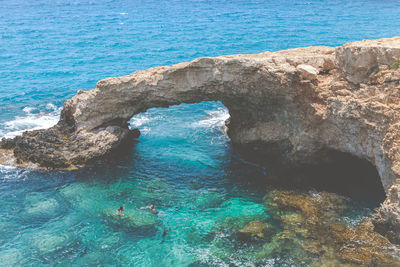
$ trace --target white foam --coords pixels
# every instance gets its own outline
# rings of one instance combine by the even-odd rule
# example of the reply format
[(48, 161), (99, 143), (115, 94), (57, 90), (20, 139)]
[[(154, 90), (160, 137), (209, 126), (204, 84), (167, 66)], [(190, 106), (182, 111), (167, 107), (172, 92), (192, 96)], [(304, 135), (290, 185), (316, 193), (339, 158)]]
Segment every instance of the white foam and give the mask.
[(46, 106), (46, 110), (47, 109), (55, 111), (58, 109), (54, 104), (50, 103), (49, 102)]
[(122, 12), (118, 14), (122, 15), (127, 15), (129, 13)]
[(26, 113), (30, 113), (34, 110), (36, 109), (32, 107), (26, 107), (22, 109), (24, 110), (23, 111)]
[(149, 114), (143, 113), (144, 114), (140, 114), (136, 115), (131, 119), (130, 124), (131, 125), (135, 128), (136, 127), (145, 126), (149, 126), (149, 123), (155, 120), (159, 120), (162, 119), (162, 116), (153, 116)]
[[(47, 112), (40, 111), (35, 108), (31, 107), (26, 107), (22, 110), (26, 113), (24, 115), (15, 117), (13, 120), (5, 122), (2, 126), (0, 132), (0, 138), (4, 137), (8, 138), (12, 138), (16, 136), (21, 135), (24, 131), (31, 130), (45, 129), (54, 126), (58, 122), (61, 109), (50, 103), (46, 105)], [(32, 111), (39, 111), (35, 113)]]
[(135, 127), (139, 127), (149, 122), (151, 119), (148, 115), (144, 114), (138, 114), (131, 119), (130, 124), (131, 126)]
[(144, 114), (138, 114), (133, 117), (130, 121), (131, 128), (139, 128), (142, 135), (150, 132), (151, 127), (150, 123), (155, 120), (159, 120), (162, 119), (162, 116), (153, 116), (147, 113), (142, 113)]
[(141, 135), (142, 135), (146, 134), (150, 132), (150, 128), (148, 127), (142, 127), (140, 130)]
[(205, 112), (209, 115), (203, 120), (199, 121), (195, 123), (194, 124), (195, 127), (207, 127), (218, 126), (220, 127), (225, 125), (225, 121), (230, 117), (228, 110), (223, 108), (218, 108), (217, 110), (213, 110), (207, 111)]
[(5, 171), (13, 170), (17, 169), (17, 167), (8, 165), (4, 165), (0, 164), (0, 173), (3, 173)]

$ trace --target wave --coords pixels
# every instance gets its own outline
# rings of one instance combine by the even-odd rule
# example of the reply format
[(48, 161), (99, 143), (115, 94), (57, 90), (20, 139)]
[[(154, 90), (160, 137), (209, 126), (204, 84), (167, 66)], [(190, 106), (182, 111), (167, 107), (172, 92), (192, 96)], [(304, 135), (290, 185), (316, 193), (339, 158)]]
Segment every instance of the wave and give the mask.
[(209, 115), (205, 118), (206, 119), (196, 122), (195, 122), (193, 126), (198, 127), (213, 127), (218, 126), (216, 127), (221, 127), (225, 126), (225, 122), (230, 116), (228, 110), (223, 108), (219, 108), (216, 110), (210, 110), (205, 112)]
[(151, 120), (151, 117), (146, 114), (137, 114), (139, 115), (135, 115), (130, 121), (130, 125), (136, 128), (141, 126), (147, 123)]
[(14, 166), (4, 165), (0, 164), (0, 173), (2, 174), (11, 170), (15, 170), (18, 168)]
[(145, 134), (149, 132), (150, 132), (151, 122), (158, 120), (162, 118), (163, 117), (158, 115), (156, 116), (146, 113), (142, 113), (144, 114), (138, 114), (136, 115), (129, 121), (131, 128), (139, 128), (141, 133), (141, 134)]
[(12, 120), (4, 123), (0, 126), (0, 138), (4, 137), (8, 138), (12, 138), (16, 136), (21, 135), (24, 131), (31, 130), (35, 130), (49, 128), (53, 126), (58, 122), (61, 108), (56, 107), (54, 104), (50, 103), (45, 106), (44, 110), (40, 110), (34, 107), (25, 107), (23, 110), (25, 114), (16, 117)]

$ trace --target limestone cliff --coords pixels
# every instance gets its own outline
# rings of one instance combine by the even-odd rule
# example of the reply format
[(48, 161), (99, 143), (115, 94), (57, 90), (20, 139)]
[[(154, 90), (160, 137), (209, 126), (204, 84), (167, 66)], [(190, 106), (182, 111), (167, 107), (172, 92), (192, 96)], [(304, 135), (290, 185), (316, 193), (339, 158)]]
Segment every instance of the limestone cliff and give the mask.
[[(129, 130), (127, 122), (132, 116), (153, 107), (166, 107), (177, 104), (219, 100), (229, 109), (230, 117), (228, 134), (234, 144), (245, 145), (254, 143), (275, 144), (287, 161), (298, 164), (314, 161), (322, 149), (330, 149), (348, 153), (367, 160), (376, 166), (386, 192), (400, 182), (400, 70), (392, 66), (400, 57), (400, 37), (354, 42), (336, 48), (326, 47), (311, 47), (249, 55), (237, 55), (212, 58), (200, 58), (188, 63), (182, 63), (168, 67), (157, 67), (122, 77), (100, 80), (95, 89), (86, 92), (81, 91), (73, 98), (65, 102), (59, 123), (50, 129), (28, 132), (12, 140), (2, 140), (3, 151), (13, 152), (16, 164), (31, 162), (43, 167), (62, 168), (79, 167), (89, 161), (116, 150), (126, 141), (138, 134)], [(389, 203), (400, 211), (399, 199)], [(399, 217), (391, 222), (400, 223)]]

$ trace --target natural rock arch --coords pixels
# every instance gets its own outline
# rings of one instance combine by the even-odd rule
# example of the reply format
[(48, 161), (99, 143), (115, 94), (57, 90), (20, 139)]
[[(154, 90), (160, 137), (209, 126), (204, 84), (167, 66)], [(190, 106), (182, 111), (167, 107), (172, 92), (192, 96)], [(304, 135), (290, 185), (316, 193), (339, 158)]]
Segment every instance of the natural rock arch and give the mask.
[[(400, 160), (400, 71), (387, 67), (400, 58), (400, 37), (350, 43), (337, 48), (325, 47), (311, 47), (249, 55), (224, 56), (213, 58), (201, 58), (188, 63), (182, 63), (168, 67), (157, 67), (122, 77), (105, 79), (98, 82), (96, 88), (86, 92), (80, 90), (75, 97), (65, 102), (59, 123), (50, 129), (28, 132), (12, 140), (2, 140), (3, 152), (13, 152), (17, 164), (23, 162), (33, 162), (45, 167), (66, 168), (83, 165), (89, 161), (114, 151), (134, 134), (129, 130), (127, 122), (132, 116), (153, 107), (165, 107), (182, 103), (194, 103), (204, 101), (220, 101), (228, 108), (231, 115), (228, 134), (234, 144), (244, 145), (259, 142), (265, 144), (277, 144), (284, 158), (293, 163), (305, 163), (316, 160), (321, 149), (331, 149), (348, 153), (367, 160), (376, 166), (385, 190), (393, 197), (387, 200), (387, 204), (399, 208), (394, 199), (399, 196)], [(400, 214), (396, 218), (400, 227)]]

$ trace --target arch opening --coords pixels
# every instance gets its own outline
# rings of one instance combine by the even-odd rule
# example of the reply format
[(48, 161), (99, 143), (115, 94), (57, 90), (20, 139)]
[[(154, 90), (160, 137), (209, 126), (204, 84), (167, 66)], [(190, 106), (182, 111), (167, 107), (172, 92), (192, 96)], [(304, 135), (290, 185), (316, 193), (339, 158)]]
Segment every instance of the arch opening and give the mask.
[(235, 146), (235, 150), (245, 159), (265, 167), (266, 171), (266, 176), (258, 179), (266, 179), (264, 182), (273, 186), (287, 189), (300, 190), (309, 190), (326, 191), (349, 197), (353, 200), (363, 202), (363, 204), (371, 208), (377, 207), (385, 200), (386, 196), (379, 174), (375, 166), (367, 160), (355, 156), (351, 154), (331, 149), (323, 149), (316, 154), (313, 162), (309, 162), (301, 164), (294, 164), (287, 161), (284, 154), (291, 149), (291, 145), (288, 141), (284, 142), (267, 144), (255, 143), (244, 146)]
[[(289, 140), (275, 143), (255, 143), (244, 146), (233, 144), (234, 153), (237, 153), (247, 161), (265, 166), (266, 172), (253, 177), (258, 185), (271, 185), (275, 187), (282, 187), (299, 190), (307, 190), (314, 189), (318, 191), (326, 191), (340, 194), (365, 203), (368, 207), (377, 207), (385, 198), (385, 194), (380, 177), (375, 167), (368, 161), (346, 153), (330, 149), (321, 150), (315, 157), (315, 162), (299, 165), (285, 161), (284, 154), (292, 148)], [(167, 146), (173, 147), (178, 142), (186, 142), (193, 146), (199, 145), (199, 151), (201, 145), (208, 145), (202, 141), (215, 142), (222, 134), (205, 136), (214, 130), (220, 132), (222, 126), (226, 131), (225, 122), (229, 117), (229, 110), (220, 101), (209, 101), (192, 104), (186, 104), (174, 105), (167, 108), (152, 108), (143, 113), (136, 114), (130, 121), (130, 128), (139, 128), (144, 136), (140, 141), (149, 142), (157, 142), (151, 139), (157, 136), (159, 148), (149, 151), (142, 151), (141, 153), (153, 153), (154, 158), (160, 153), (171, 153), (171, 157), (176, 157), (176, 160), (187, 160), (191, 157), (201, 165), (208, 167), (215, 167), (213, 162), (203, 155), (189, 153), (198, 153), (190, 150), (184, 151), (166, 151)], [(225, 140), (218, 140), (231, 147), (231, 143), (225, 134)], [(134, 149), (140, 149), (140, 145)], [(185, 152), (190, 154), (184, 156)]]

